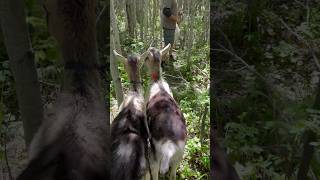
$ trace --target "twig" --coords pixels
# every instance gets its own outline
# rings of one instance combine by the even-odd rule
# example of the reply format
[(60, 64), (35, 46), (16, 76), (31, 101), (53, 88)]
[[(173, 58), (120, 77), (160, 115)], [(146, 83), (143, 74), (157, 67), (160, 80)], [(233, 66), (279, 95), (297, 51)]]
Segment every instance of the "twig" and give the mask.
[(247, 68), (247, 66), (243, 66), (243, 67), (237, 69), (227, 70), (222, 70), (214, 68), (211, 68), (215, 71), (224, 72), (237, 72), (241, 71), (246, 68)]
[(99, 20), (102, 15), (105, 11), (106, 9), (106, 5), (107, 7), (106, 2), (103, 8), (98, 15), (96, 19), (96, 23), (98, 23)]
[(303, 7), (306, 8), (306, 5), (305, 5), (301, 2), (297, 0), (294, 0), (294, 1)]
[(223, 49), (213, 49), (213, 51), (222, 52), (224, 52), (232, 56), (238, 60), (246, 66), (249, 70), (255, 74), (264, 81), (266, 82), (265, 78), (253, 68), (245, 61), (235, 53), (226, 48), (222, 45), (218, 43), (217, 44)]
[(312, 44), (311, 44), (302, 37), (288, 26), (280, 16), (279, 19), (283, 26), (285, 26), (289, 32), (295, 36), (295, 37), (309, 48), (311, 52), (311, 54), (316, 65), (319, 70), (320, 70), (320, 64), (318, 59), (316, 55)]
[(55, 88), (59, 89), (59, 85), (54, 83), (47, 82), (39, 80), (39, 84), (40, 83), (47, 86), (53, 86)]
[(227, 42), (229, 47), (232, 52), (235, 52), (231, 42), (226, 34), (219, 28), (216, 29), (222, 34), (224, 38)]
[(310, 168), (310, 172), (312, 180), (318, 180), (318, 179), (315, 174), (312, 168)]
[(163, 76), (172, 77), (178, 79), (180, 79), (184, 81), (186, 83), (190, 83), (182, 77), (175, 76), (167, 74), (166, 74)]

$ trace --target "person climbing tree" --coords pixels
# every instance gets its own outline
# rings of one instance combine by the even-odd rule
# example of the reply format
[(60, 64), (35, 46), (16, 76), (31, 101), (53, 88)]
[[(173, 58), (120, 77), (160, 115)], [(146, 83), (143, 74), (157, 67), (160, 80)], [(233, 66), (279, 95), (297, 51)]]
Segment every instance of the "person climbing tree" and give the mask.
[[(163, 0), (162, 6), (161, 9), (161, 23), (163, 28), (164, 46), (165, 46), (170, 43), (172, 45), (174, 44), (175, 35), (176, 25), (177, 24), (179, 20), (178, 11), (178, 7), (177, 0)], [(170, 60), (174, 60), (172, 53), (173, 46), (171, 46), (169, 53), (170, 59)]]

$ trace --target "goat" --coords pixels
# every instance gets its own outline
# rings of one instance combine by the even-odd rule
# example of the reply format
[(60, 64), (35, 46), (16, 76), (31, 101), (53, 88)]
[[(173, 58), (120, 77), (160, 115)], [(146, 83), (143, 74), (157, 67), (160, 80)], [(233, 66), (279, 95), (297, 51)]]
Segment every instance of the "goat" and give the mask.
[[(161, 76), (161, 57), (168, 53), (171, 45), (169, 43), (164, 49), (158, 50), (154, 48), (149, 48), (149, 54), (145, 61), (150, 75), (151, 75), (151, 86), (149, 92), (148, 101), (146, 105), (146, 111), (148, 123), (152, 137), (152, 145), (153, 149), (152, 158), (150, 159), (151, 173), (153, 180), (158, 180), (158, 173), (165, 174), (170, 168), (170, 180), (176, 180), (176, 170), (179, 163), (182, 160), (187, 134), (185, 119), (178, 105), (174, 99), (168, 84)], [(150, 174), (147, 172), (146, 179), (150, 179)]]
[(27, 167), (20, 175), (17, 180), (109, 180), (109, 156), (110, 152), (109, 139), (110, 128), (108, 124), (109, 120), (105, 110), (105, 104), (103, 100), (101, 84), (97, 54), (95, 24), (95, 5), (94, 1), (80, 0), (47, 0), (45, 5), (48, 12), (48, 17), (49, 29), (56, 39), (61, 48), (64, 66), (64, 80), (61, 92), (55, 104), (52, 112), (48, 113), (47, 118), (43, 121), (31, 143), (29, 149), (29, 162)]
[(131, 85), (130, 91), (124, 101), (120, 106), (120, 111), (112, 123), (111, 128), (111, 133), (112, 143), (111, 150), (113, 167), (111, 171), (111, 180), (140, 180), (146, 173), (146, 168), (147, 166), (145, 149), (148, 136), (146, 128), (145, 117), (145, 113), (144, 111), (145, 107), (143, 93), (143, 88), (141, 83), (139, 70), (142, 64), (143, 60), (146, 56), (147, 52), (140, 56), (132, 55), (126, 58), (114, 51), (115, 56), (124, 63)]

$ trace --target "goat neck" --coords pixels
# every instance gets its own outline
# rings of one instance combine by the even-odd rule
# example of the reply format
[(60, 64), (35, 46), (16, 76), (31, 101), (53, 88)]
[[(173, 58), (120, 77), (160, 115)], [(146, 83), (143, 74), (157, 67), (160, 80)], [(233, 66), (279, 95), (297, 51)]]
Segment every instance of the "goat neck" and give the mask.
[(128, 77), (130, 82), (130, 91), (131, 91), (135, 92), (139, 94), (143, 94), (143, 91), (142, 82), (140, 78), (139, 65), (139, 57), (135, 55), (129, 55), (125, 64), (127, 73), (128, 73)]
[(150, 82), (151, 86), (149, 91), (149, 98), (151, 98), (155, 95), (161, 91), (165, 91), (173, 98), (172, 92), (167, 82), (163, 79), (162, 75), (161, 62), (161, 58), (163, 54), (162, 54), (161, 50), (156, 49), (154, 48), (150, 48), (149, 51), (148, 57), (146, 61), (146, 66), (147, 64), (148, 71), (151, 77)]

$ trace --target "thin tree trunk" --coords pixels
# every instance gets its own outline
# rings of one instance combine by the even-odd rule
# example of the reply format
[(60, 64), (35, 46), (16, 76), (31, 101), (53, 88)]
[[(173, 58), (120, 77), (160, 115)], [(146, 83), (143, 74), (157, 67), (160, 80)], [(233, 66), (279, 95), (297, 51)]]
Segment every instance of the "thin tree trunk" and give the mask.
[(110, 3), (111, 8), (110, 9), (111, 28), (111, 36), (112, 34), (111, 38), (115, 39), (114, 40), (116, 50), (120, 53), (121, 53), (121, 46), (120, 42), (119, 31), (117, 27), (117, 21), (115, 12), (114, 7), (114, 0), (111, 0)]
[(10, 61), (10, 65), (16, 84), (16, 89), (17, 97), (23, 123), (25, 140), (28, 149), (28, 147), (35, 133), (43, 120), (43, 108), (41, 99), (40, 88), (36, 69), (34, 60), (34, 56), (30, 40), (26, 22), (26, 17), (24, 11), (24, 1), (18, 0), (0, 0), (0, 15), (2, 31), (4, 36), (4, 40)]
[(178, 6), (179, 11), (181, 8), (182, 10), (183, 5), (182, 0), (177, 0)]
[[(161, 26), (156, 26), (157, 28), (156, 27), (157, 32), (156, 34), (158, 35), (157, 39), (161, 41), (157, 42), (159, 43), (159, 47), (162, 47), (162, 41), (163, 37), (162, 26), (160, 25)], [(156, 21), (162, 21), (160, 20), (161, 12), (162, 2), (161, 0), (159, 1), (157, 0), (158, 4), (157, 2), (157, 8), (156, 6), (157, 10)]]
[(195, 10), (196, 8), (192, 7), (197, 3), (190, 1), (189, 8), (189, 20), (188, 25), (189, 23), (189, 29), (187, 35), (188, 33), (187, 49), (189, 50), (188, 53), (187, 58), (188, 56), (187, 61), (188, 68), (190, 66), (191, 62), (191, 56), (193, 43), (194, 37), (193, 39), (194, 34), (193, 36), (194, 27), (193, 26), (195, 14)]
[(205, 110), (204, 110), (202, 118), (200, 120), (201, 125), (200, 132), (200, 141), (201, 147), (203, 146), (203, 142), (205, 131), (205, 121), (207, 116), (208, 110), (208, 108), (209, 104), (205, 104)]
[(135, 34), (136, 28), (136, 21), (137, 23), (136, 16), (136, 9), (135, 4), (136, 6), (135, 0), (126, 0), (126, 10), (128, 22), (128, 26), (129, 36), (132, 38), (136, 38), (136, 32)]
[(144, 12), (145, 8), (145, 0), (136, 0), (136, 13), (137, 21), (139, 25), (140, 33), (139, 31), (140, 40), (143, 41), (144, 25), (144, 20), (146, 15), (143, 13), (140, 12)]
[(147, 6), (148, 12), (148, 18), (149, 16), (148, 21), (147, 27), (148, 27), (147, 31), (148, 33), (148, 37), (149, 39), (147, 40), (151, 41), (153, 40), (152, 33), (153, 24), (152, 23), (152, 16), (153, 18), (152, 13), (152, 2), (154, 1), (150, 0), (148, 2), (148, 8)]
[[(188, 38), (189, 38), (187, 34), (188, 33), (188, 27), (190, 26), (186, 26), (187, 28), (182, 28), (180, 33), (181, 33), (182, 40), (180, 42), (180, 47), (181, 49), (185, 49), (186, 45), (187, 41), (188, 43)], [(190, 1), (183, 1), (184, 18), (184, 20), (185, 18), (184, 23), (189, 23), (190, 20), (188, 19), (190, 18), (189, 15), (189, 7), (190, 9), (189, 5)]]
[(112, 37), (110, 42), (111, 46), (110, 53), (110, 69), (113, 82), (115, 89), (116, 97), (118, 105), (119, 107), (123, 100), (123, 91), (122, 89), (121, 80), (119, 76), (118, 67), (116, 59), (113, 54), (112, 50), (115, 49), (116, 49), (115, 46), (113, 39)]
[(118, 106), (122, 103), (123, 99), (123, 94), (122, 85), (120, 79), (117, 63), (116, 59), (114, 57), (112, 50), (115, 49), (116, 49), (118, 53), (122, 53), (121, 51), (119, 35), (117, 26), (116, 22), (116, 15), (114, 9), (114, 0), (113, 0), (110, 1), (111, 5), (110, 11), (111, 23), (111, 36), (110, 43), (111, 47), (110, 52), (110, 69), (111, 75), (115, 89), (116, 97), (118, 104)]
[(155, 44), (156, 44), (155, 32), (156, 26), (156, 22), (155, 24), (156, 20), (156, 11), (157, 13), (156, 6), (156, 0), (152, 0), (152, 22), (151, 20), (152, 28), (152, 38)]

